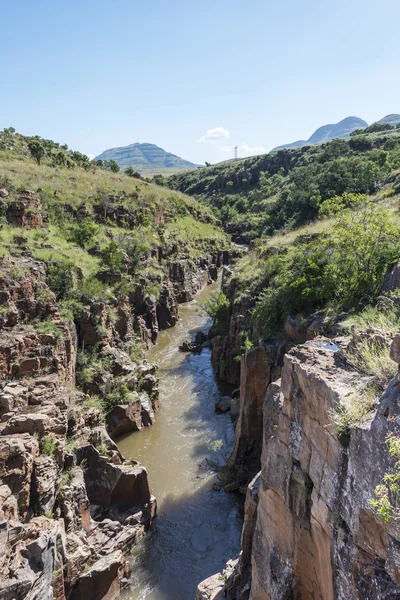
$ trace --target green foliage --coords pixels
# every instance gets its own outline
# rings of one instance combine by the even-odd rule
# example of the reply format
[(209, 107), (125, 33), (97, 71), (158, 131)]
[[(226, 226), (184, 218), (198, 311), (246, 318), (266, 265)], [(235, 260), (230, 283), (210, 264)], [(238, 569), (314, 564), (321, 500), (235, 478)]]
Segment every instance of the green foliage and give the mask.
[(126, 384), (117, 382), (117, 384), (112, 391), (108, 393), (104, 401), (104, 409), (107, 413), (115, 406), (121, 404), (129, 404), (135, 400), (135, 394), (129, 390)]
[(75, 466), (64, 470), (62, 476), (60, 484), (59, 493), (57, 494), (62, 496), (64, 493), (64, 488), (70, 486), (74, 479), (80, 471), (79, 467)]
[(352, 366), (362, 373), (370, 375), (374, 377), (379, 385), (380, 389), (384, 390), (392, 378), (396, 375), (398, 365), (391, 360), (389, 350), (389, 346), (365, 337), (359, 341), (347, 350), (346, 354)]
[(65, 259), (57, 263), (49, 264), (46, 269), (47, 277), (47, 282), (51, 290), (55, 293), (58, 300), (61, 301), (67, 298), (71, 293), (74, 287), (74, 277), (76, 270), (76, 266), (73, 260), (69, 259)]
[(40, 335), (50, 335), (55, 337), (60, 342), (63, 338), (63, 331), (53, 321), (49, 320), (39, 321), (37, 320), (33, 322), (35, 331)]
[(103, 250), (102, 262), (107, 268), (112, 270), (117, 273), (121, 272), (124, 268), (124, 255), (119, 245), (115, 241), (111, 241)]
[(106, 163), (106, 164), (109, 169), (113, 172), (115, 173), (119, 172), (120, 168), (116, 161), (112, 159)]
[(211, 294), (209, 299), (202, 304), (202, 307), (205, 311), (214, 321), (214, 325), (216, 330), (226, 334), (229, 326), (230, 303), (223, 291), (216, 291)]
[(332, 217), (336, 216), (340, 213), (347, 209), (352, 209), (357, 207), (366, 202), (366, 198), (365, 194), (357, 194), (349, 193), (345, 192), (342, 196), (337, 196), (328, 199), (321, 203), (319, 209), (319, 217)]
[(365, 417), (371, 410), (376, 402), (376, 390), (373, 386), (364, 390), (353, 391), (346, 396), (341, 398), (335, 410), (331, 414), (332, 421), (339, 435), (346, 435), (351, 428), (361, 424)]
[(382, 188), (390, 171), (400, 167), (400, 155), (397, 143), (400, 139), (396, 132), (385, 128), (380, 137), (368, 133), (345, 140), (340, 139), (324, 144), (284, 150), (237, 161), (230, 161), (172, 176), (167, 182), (170, 187), (192, 195), (200, 196), (215, 210), (229, 231), (249, 240), (261, 236), (270, 235), (284, 228), (298, 227), (317, 218), (321, 204), (330, 199), (348, 194), (355, 195), (374, 194)]
[(28, 143), (28, 148), (32, 156), (36, 161), (38, 165), (40, 165), (42, 159), (45, 155), (45, 149), (43, 144), (40, 140), (34, 139)]
[(284, 321), (287, 316), (330, 305), (335, 311), (360, 309), (373, 302), (377, 295), (387, 267), (400, 256), (399, 234), (388, 213), (367, 203), (362, 205), (361, 209), (354, 211), (346, 210), (341, 213), (325, 235), (307, 243), (289, 246), (286, 252), (265, 261), (266, 285), (259, 295), (253, 314), (253, 320), (263, 336), (269, 337), (281, 329)]
[(84, 401), (84, 405), (88, 408), (93, 408), (103, 412), (104, 406), (102, 401), (100, 397), (95, 395), (91, 395), (86, 397)]
[(394, 466), (392, 471), (385, 474), (382, 483), (375, 488), (374, 498), (370, 500), (370, 506), (374, 509), (381, 520), (384, 524), (388, 523), (389, 519), (398, 519), (399, 515), (400, 469), (400, 438), (394, 435), (388, 435), (386, 441), (389, 450), (389, 454), (394, 460)]
[(371, 327), (377, 328), (389, 333), (394, 334), (400, 329), (400, 306), (396, 304), (390, 308), (384, 308), (376, 306), (368, 306), (359, 313), (347, 317), (346, 320), (340, 323), (341, 327), (346, 331), (347, 330), (364, 331)]
[(104, 444), (96, 444), (95, 448), (99, 453), (99, 454), (103, 456), (107, 456), (109, 454), (109, 450), (107, 446)]
[(70, 237), (70, 241), (77, 244), (83, 248), (86, 248), (94, 239), (98, 232), (98, 226), (94, 223), (90, 221), (86, 220), (81, 223), (73, 228)]
[(41, 453), (48, 456), (53, 457), (54, 457), (55, 453), (57, 447), (55, 438), (51, 436), (47, 436), (42, 439), (41, 444)]

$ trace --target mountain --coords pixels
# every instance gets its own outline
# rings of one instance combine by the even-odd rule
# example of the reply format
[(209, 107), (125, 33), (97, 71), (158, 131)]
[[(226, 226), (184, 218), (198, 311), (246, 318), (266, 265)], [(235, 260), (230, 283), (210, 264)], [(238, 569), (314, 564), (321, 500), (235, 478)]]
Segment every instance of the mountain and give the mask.
[[(283, 149), (299, 147), (307, 145), (312, 145), (329, 141), (336, 138), (347, 138), (353, 130), (364, 128), (368, 126), (367, 122), (357, 117), (350, 116), (335, 124), (330, 124), (322, 126), (315, 131), (307, 141), (301, 140), (273, 148), (273, 151)], [(394, 117), (398, 115), (390, 115)]]
[(94, 159), (103, 161), (115, 160), (124, 171), (129, 166), (142, 173), (151, 171), (154, 175), (155, 171), (161, 172), (165, 170), (170, 174), (172, 170), (177, 171), (196, 169), (199, 165), (194, 164), (166, 151), (154, 144), (146, 143), (135, 143), (127, 146), (114, 148), (106, 150)]
[(400, 114), (391, 114), (386, 116), (380, 120), (375, 123), (378, 124), (389, 124), (393, 126), (395, 126), (400, 123)]

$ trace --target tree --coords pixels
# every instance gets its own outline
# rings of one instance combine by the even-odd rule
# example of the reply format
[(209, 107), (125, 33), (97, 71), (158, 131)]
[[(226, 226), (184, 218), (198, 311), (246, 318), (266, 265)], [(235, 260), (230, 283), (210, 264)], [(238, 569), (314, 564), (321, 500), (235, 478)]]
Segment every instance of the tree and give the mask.
[(32, 139), (28, 144), (28, 148), (33, 158), (37, 161), (38, 165), (42, 164), (41, 163), (41, 160), (45, 154), (45, 149), (41, 141), (37, 139)]
[(120, 171), (120, 167), (119, 166), (115, 160), (112, 159), (108, 162), (108, 166), (111, 171), (115, 173), (116, 173)]
[(6, 135), (8, 135), (12, 136), (16, 131), (17, 130), (13, 127), (8, 127), (10, 128), (4, 128), (3, 131)]
[(98, 232), (98, 228), (95, 223), (88, 221), (84, 221), (73, 229), (71, 237), (71, 241), (75, 243), (84, 248), (90, 243)]
[(65, 167), (67, 163), (67, 159), (65, 153), (61, 151), (58, 151), (53, 157), (53, 164), (59, 166), (63, 166)]
[(131, 167), (129, 167), (125, 170), (125, 174), (129, 176), (130, 177), (134, 177), (134, 173), (135, 173), (133, 168)]

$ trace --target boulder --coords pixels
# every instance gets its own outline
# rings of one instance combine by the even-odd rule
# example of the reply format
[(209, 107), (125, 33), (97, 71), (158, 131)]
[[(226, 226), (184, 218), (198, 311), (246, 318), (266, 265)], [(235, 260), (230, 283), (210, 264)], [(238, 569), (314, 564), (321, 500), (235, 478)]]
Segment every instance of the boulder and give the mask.
[(229, 411), (231, 407), (232, 399), (230, 396), (221, 396), (215, 403), (215, 409), (217, 413), (225, 413)]
[(126, 567), (122, 552), (118, 551), (101, 558), (93, 564), (87, 572), (80, 576), (69, 597), (69, 600), (115, 600), (119, 597), (121, 581), (124, 576)]
[(155, 416), (150, 397), (146, 392), (142, 392), (135, 401), (127, 405), (118, 405), (112, 408), (107, 417), (107, 425), (109, 433), (112, 437), (116, 437), (121, 434), (131, 431), (139, 431), (143, 427), (148, 426), (153, 424), (155, 420)]

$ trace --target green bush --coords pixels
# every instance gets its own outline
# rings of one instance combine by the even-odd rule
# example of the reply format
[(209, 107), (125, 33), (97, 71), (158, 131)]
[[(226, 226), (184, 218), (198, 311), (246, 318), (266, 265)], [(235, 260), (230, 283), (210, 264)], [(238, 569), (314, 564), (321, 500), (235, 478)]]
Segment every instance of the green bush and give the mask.
[(216, 291), (211, 294), (209, 299), (202, 303), (202, 307), (205, 311), (214, 321), (215, 328), (222, 333), (227, 333), (229, 326), (230, 304), (228, 299), (223, 291)]
[(78, 245), (83, 248), (88, 247), (89, 244), (94, 241), (94, 239), (98, 232), (98, 226), (94, 223), (90, 221), (84, 221), (73, 228), (70, 237), (70, 241)]
[(374, 498), (370, 500), (370, 505), (374, 510), (385, 525), (391, 518), (398, 519), (399, 515), (400, 483), (400, 438), (394, 435), (388, 435), (386, 441), (389, 450), (389, 454), (394, 460), (394, 466), (392, 471), (386, 473), (381, 484), (376, 487), (375, 491)]
[(281, 329), (285, 318), (290, 315), (329, 306), (336, 311), (360, 310), (367, 305), (372, 303), (378, 294), (387, 267), (400, 256), (399, 230), (392, 223), (389, 212), (377, 209), (371, 203), (364, 203), (358, 211), (343, 210), (326, 235), (307, 243), (290, 246), (286, 252), (280, 255), (271, 257), (266, 263), (265, 270), (272, 269), (265, 288), (259, 295), (253, 314), (253, 320), (264, 337), (271, 337)]
[(42, 438), (41, 447), (41, 453), (48, 456), (52, 457), (55, 455), (56, 447), (56, 441), (53, 437), (49, 436)]

